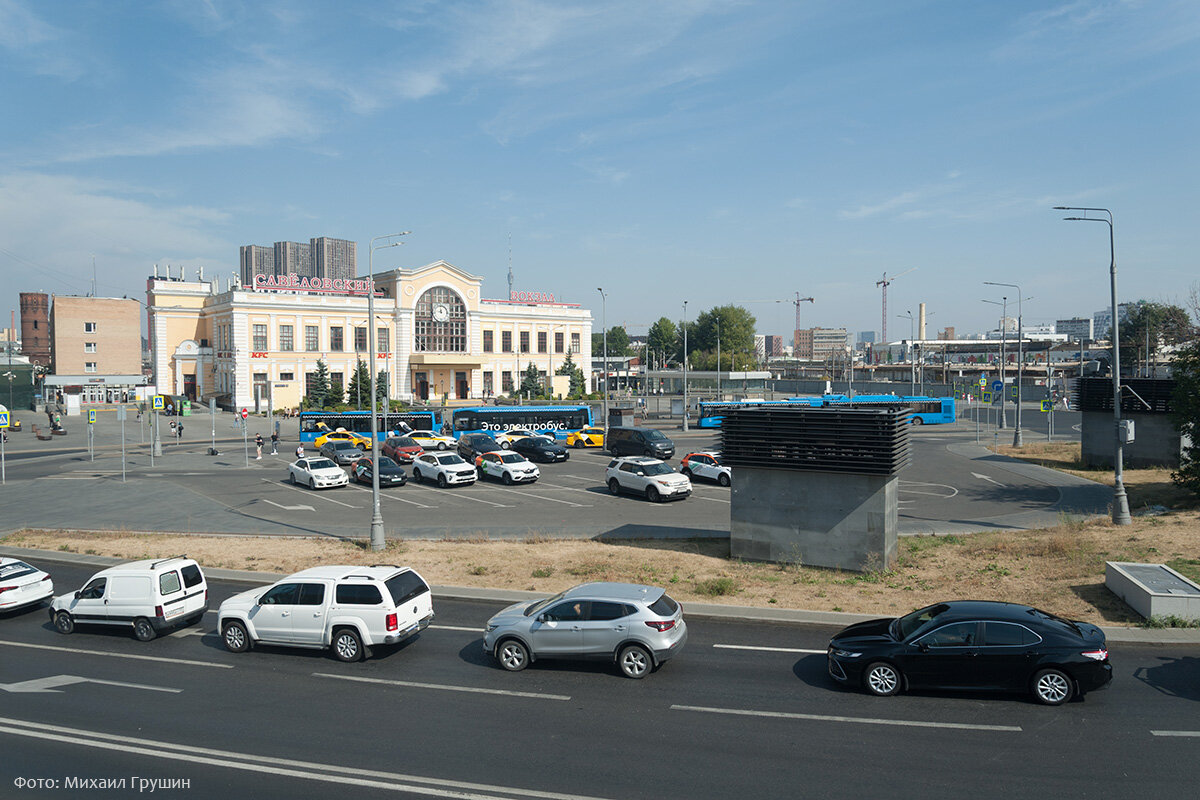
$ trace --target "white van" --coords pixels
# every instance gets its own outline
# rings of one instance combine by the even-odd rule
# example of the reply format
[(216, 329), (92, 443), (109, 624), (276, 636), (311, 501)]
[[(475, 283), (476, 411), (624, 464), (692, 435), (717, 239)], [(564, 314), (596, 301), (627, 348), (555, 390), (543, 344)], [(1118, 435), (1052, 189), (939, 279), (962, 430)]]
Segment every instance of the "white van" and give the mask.
[(79, 591), (55, 597), (49, 611), (52, 623), (60, 633), (71, 634), (77, 623), (119, 626), (131, 626), (135, 637), (141, 641), (151, 641), (161, 630), (196, 624), (208, 609), (208, 592), (205, 578), (198, 564), (185, 556), (164, 559), (137, 561), (111, 567), (98, 572)]

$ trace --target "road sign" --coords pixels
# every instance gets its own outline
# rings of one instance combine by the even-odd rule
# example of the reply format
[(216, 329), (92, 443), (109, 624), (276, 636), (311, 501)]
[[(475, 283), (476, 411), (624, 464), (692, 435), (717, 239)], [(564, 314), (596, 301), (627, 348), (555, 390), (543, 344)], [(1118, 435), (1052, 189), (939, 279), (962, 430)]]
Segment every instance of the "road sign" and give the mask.
[(10, 423), (9, 414), (7, 411), (2, 411), (0, 414), (0, 428), (6, 428), (10, 427)]
[(245, 408), (243, 408), (240, 413), (241, 418), (244, 420), (248, 417), (248, 410)]
[(997, 392), (1001, 392), (1003, 389), (1003, 382), (999, 380), (995, 380), (991, 382), (991, 389), (993, 393)]
[(981, 388), (985, 388), (987, 385), (987, 380), (986, 376), (981, 376), (978, 381), (978, 384)]
[(1018, 396), (1018, 386), (1015, 384), (1009, 386), (1009, 394), (1011, 399), (1015, 400), (1019, 399)]
[(153, 410), (165, 410), (165, 404), (164, 397), (160, 395), (155, 395), (153, 398), (153, 402), (152, 406)]
[(87, 421), (90, 425), (96, 422), (96, 412), (93, 408), (88, 411), (88, 417)]
[(1054, 401), (1050, 400), (1041, 400), (1041, 412), (1051, 412), (1053, 408)]
[(993, 400), (993, 392), (986, 390), (982, 391), (982, 402), (987, 403), (991, 403)]

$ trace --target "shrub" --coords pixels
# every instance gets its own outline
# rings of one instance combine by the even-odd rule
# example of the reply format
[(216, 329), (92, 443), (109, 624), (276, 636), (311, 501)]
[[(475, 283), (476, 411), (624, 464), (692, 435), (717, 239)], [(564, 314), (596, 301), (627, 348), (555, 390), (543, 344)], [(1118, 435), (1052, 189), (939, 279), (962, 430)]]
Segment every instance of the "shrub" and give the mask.
[(696, 582), (694, 588), (697, 594), (708, 596), (724, 596), (733, 595), (740, 591), (741, 587), (735, 579), (727, 577), (719, 577)]

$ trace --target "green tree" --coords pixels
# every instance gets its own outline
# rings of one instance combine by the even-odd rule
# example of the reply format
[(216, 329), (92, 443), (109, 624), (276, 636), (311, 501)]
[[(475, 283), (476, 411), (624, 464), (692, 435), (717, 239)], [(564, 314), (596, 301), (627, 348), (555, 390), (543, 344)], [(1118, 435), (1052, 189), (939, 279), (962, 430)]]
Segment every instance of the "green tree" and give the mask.
[(524, 372), (520, 386), (520, 392), (532, 398), (542, 396), (544, 392), (542, 381), (538, 368), (533, 362), (529, 362), (528, 366)]
[(675, 323), (666, 317), (662, 317), (650, 326), (647, 338), (647, 349), (655, 362), (661, 363), (676, 350), (676, 345), (679, 335), (679, 331)]
[[(390, 377), (389, 372), (385, 370), (380, 370), (376, 376), (376, 398), (378, 406), (384, 409), (389, 391), (389, 385)], [(368, 388), (368, 398), (369, 396), (369, 385)]]
[(1200, 339), (1187, 344), (1177, 352), (1172, 364), (1172, 371), (1175, 383), (1171, 404), (1173, 422), (1180, 434), (1189, 438), (1191, 442), (1183, 448), (1179, 469), (1172, 473), (1172, 481), (1200, 497)]
[(307, 405), (312, 408), (321, 409), (325, 407), (330, 393), (330, 383), (328, 367), (324, 361), (319, 359), (316, 364), (316, 369), (313, 375), (312, 387), (306, 397)]
[(347, 388), (347, 401), (355, 404), (356, 409), (361, 410), (365, 404), (369, 405), (370, 395), (370, 374), (364, 361), (359, 357)]
[(555, 372), (558, 375), (565, 375), (570, 376), (569, 392), (568, 393), (570, 397), (576, 397), (584, 394), (585, 381), (585, 377), (582, 370), (573, 361), (572, 354), (568, 352), (563, 362)]
[(716, 361), (718, 337), (720, 342), (721, 369), (731, 369), (734, 363), (747, 363), (747, 356), (752, 363), (754, 352), (754, 334), (756, 323), (755, 317), (742, 307), (734, 305), (725, 305), (703, 312), (696, 319), (695, 342), (689, 330), (689, 350), (711, 353), (711, 357), (703, 359), (709, 369), (717, 367)]
[[(1180, 306), (1141, 300), (1133, 306), (1120, 326), (1121, 352), (1122, 365), (1131, 373), (1137, 373), (1137, 365), (1148, 358), (1152, 364), (1163, 345), (1175, 345), (1191, 339), (1193, 328), (1187, 311)], [(1107, 333), (1111, 342), (1111, 327)]]
[[(622, 357), (630, 354), (629, 341), (628, 335), (624, 328), (619, 326), (614, 326), (608, 330), (607, 339), (608, 355), (614, 357)], [(604, 358), (604, 335), (600, 333), (592, 333), (592, 353)]]

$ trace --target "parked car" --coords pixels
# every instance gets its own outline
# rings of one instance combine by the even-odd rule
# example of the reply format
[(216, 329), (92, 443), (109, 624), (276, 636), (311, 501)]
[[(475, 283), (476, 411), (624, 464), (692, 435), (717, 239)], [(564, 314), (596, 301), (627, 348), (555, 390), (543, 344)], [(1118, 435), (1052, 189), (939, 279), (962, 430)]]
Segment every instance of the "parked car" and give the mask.
[(425, 453), (413, 461), (413, 478), (418, 484), (427, 479), (436, 481), (439, 487), (444, 488), (450, 485), (462, 485), (474, 483), (478, 477), (475, 467), (466, 462), (456, 453)]
[(643, 455), (648, 457), (669, 460), (675, 453), (675, 444), (658, 429), (643, 427), (610, 427), (606, 444), (609, 451), (613, 456), (630, 455)]
[(828, 673), (839, 683), (861, 687), (878, 696), (891, 696), (907, 688), (1029, 691), (1040, 704), (1061, 705), (1074, 697), (1105, 686), (1113, 679), (1104, 633), (1091, 623), (1070, 621), (1028, 606), (993, 601), (951, 601), (924, 607), (902, 617), (868, 621), (849, 626), (831, 638), (827, 658)]
[(49, 574), (21, 560), (0, 556), (0, 612), (6, 612), (39, 604), (53, 596), (53, 582)]
[(407, 436), (426, 450), (430, 449), (445, 450), (455, 445), (456, 443), (453, 437), (427, 430), (409, 432)]
[(520, 439), (531, 437), (539, 437), (553, 439), (553, 436), (547, 436), (544, 434), (540, 434), (530, 429), (520, 428), (513, 428), (496, 434), (492, 434), (492, 438), (505, 449), (509, 449), (512, 443)]
[(151, 641), (162, 631), (182, 625), (192, 625), (200, 621), (208, 608), (207, 583), (197, 562), (187, 557), (174, 557), (165, 559), (136, 561), (107, 568), (96, 573), (80, 590), (55, 597), (49, 610), (51, 622), (60, 633), (72, 634), (78, 624), (87, 624), (129, 627), (139, 641)]
[(500, 479), (504, 484), (509, 485), (516, 483), (534, 482), (539, 478), (540, 474), (539, 468), (519, 453), (511, 452), (489, 452), (482, 454), (476, 458), (476, 465), (481, 476), (489, 476)]
[(593, 427), (586, 427), (576, 432), (572, 431), (566, 436), (566, 446), (577, 448), (592, 447), (604, 447), (604, 427), (591, 426)]
[(348, 485), (349, 480), (346, 472), (330, 459), (321, 457), (301, 458), (289, 465), (288, 470), (288, 478), (292, 484), (302, 484), (307, 486), (311, 489), (335, 487)]
[(348, 442), (357, 447), (364, 452), (372, 449), (372, 443), (370, 437), (340, 428), (335, 431), (324, 433), (314, 439), (314, 445), (319, 451), (327, 442), (340, 441)]
[(502, 446), (487, 434), (475, 433), (461, 436), (457, 444), (457, 451), (460, 456), (467, 461), (473, 463), (478, 456), (487, 452), (497, 452), (503, 450)]
[(732, 477), (731, 468), (721, 464), (718, 454), (711, 452), (699, 452), (686, 455), (681, 462), (680, 472), (691, 479), (697, 477), (715, 481), (722, 486), (730, 486)]
[(532, 603), (523, 600), (506, 608), (486, 622), (483, 645), (484, 651), (497, 659), (504, 669), (518, 672), (539, 658), (570, 658), (612, 660), (626, 677), (640, 679), (679, 652), (686, 642), (688, 634), (681, 606), (658, 587), (631, 584), (598, 582), (579, 585), (552, 597)]
[(605, 472), (607, 486), (612, 494), (617, 495), (623, 491), (643, 495), (653, 503), (671, 499), (686, 499), (693, 490), (688, 476), (677, 473), (669, 464), (657, 459), (640, 456), (615, 458), (608, 465)]
[(363, 451), (349, 441), (333, 440), (326, 443), (320, 447), (319, 454), (339, 465), (354, 464), (364, 457)]
[(218, 628), (228, 651), (242, 653), (257, 643), (312, 648), (330, 648), (340, 661), (353, 662), (369, 656), (372, 646), (399, 643), (426, 628), (434, 617), (429, 586), (417, 572), (403, 566), (319, 566), (295, 573), (265, 589), (257, 588), (229, 597), (218, 609)]
[(393, 459), (398, 463), (409, 464), (418, 456), (424, 452), (424, 448), (414, 440), (407, 436), (393, 436), (386, 439), (381, 446), (381, 453)]
[(560, 442), (542, 438), (529, 437), (515, 441), (512, 445), (512, 450), (524, 456), (532, 461), (551, 463), (569, 460), (570, 452)]
[[(379, 469), (379, 483), (380, 487), (395, 486), (403, 486), (407, 480), (407, 476), (404, 470), (394, 461), (386, 456), (381, 455), (378, 459)], [(372, 473), (376, 462), (369, 458), (363, 458), (356, 463), (352, 471), (356, 482), (368, 485), (373, 485), (373, 478)]]

